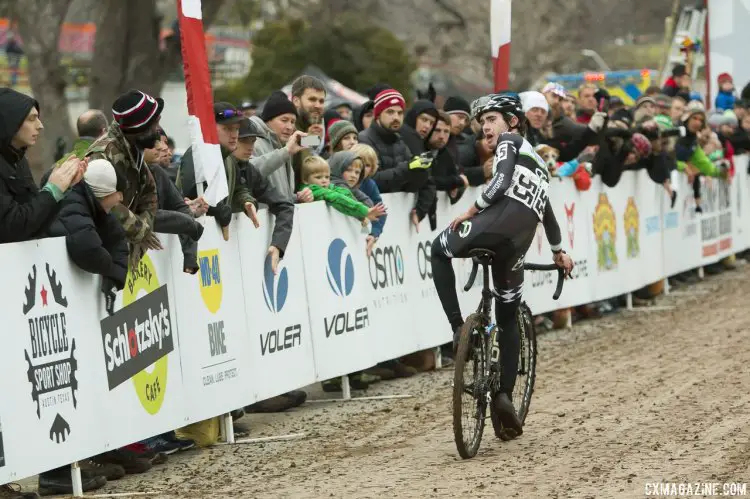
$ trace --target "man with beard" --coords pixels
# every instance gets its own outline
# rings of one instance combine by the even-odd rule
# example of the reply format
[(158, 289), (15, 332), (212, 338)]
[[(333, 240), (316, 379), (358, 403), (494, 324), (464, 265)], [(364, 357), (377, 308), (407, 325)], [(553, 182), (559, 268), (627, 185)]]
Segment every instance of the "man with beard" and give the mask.
[[(311, 126), (322, 122), (326, 92), (326, 88), (323, 82), (317, 78), (309, 75), (301, 75), (292, 84), (292, 94), (291, 101), (297, 111), (296, 129), (307, 134)], [(295, 173), (295, 178), (299, 179), (301, 166), (304, 160), (312, 154), (322, 154), (326, 140), (325, 134), (326, 124), (323, 128), (320, 148), (304, 148), (293, 157), (292, 165)]]
[(447, 145), (447, 149), (460, 171), (465, 186), (479, 186), (485, 182), (485, 175), (484, 168), (481, 164), (476, 150), (477, 135), (470, 126), (470, 115), (471, 109), (469, 103), (463, 98), (459, 96), (452, 96), (447, 98), (443, 109), (450, 117), (450, 137)]
[(144, 149), (153, 147), (160, 137), (159, 121), (164, 105), (163, 99), (153, 97), (138, 90), (131, 90), (116, 99), (112, 109), (114, 120), (104, 135), (95, 141), (87, 151), (86, 156), (89, 160), (104, 159), (112, 164), (119, 179), (124, 179), (123, 201), (111, 210), (123, 227), (130, 246), (130, 266), (137, 264), (148, 249), (164, 249), (153, 230), (155, 217), (158, 206), (155, 181), (151, 172), (144, 162)]

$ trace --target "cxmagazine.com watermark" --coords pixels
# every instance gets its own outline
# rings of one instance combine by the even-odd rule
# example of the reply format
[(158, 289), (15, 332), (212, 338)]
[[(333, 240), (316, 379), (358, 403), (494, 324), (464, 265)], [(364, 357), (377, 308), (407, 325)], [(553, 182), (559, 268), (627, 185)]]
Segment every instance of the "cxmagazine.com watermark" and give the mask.
[(706, 497), (742, 497), (748, 495), (747, 488), (747, 483), (741, 482), (684, 482), (680, 483), (676, 482), (647, 482), (644, 487), (645, 496), (650, 497), (687, 497), (691, 496)]

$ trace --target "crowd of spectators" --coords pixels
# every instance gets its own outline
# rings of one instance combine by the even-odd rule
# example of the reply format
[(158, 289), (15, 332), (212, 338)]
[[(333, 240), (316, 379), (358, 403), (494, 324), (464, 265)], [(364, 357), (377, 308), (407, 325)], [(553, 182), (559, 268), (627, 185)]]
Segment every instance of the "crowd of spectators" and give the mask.
[[(43, 130), (40, 105), (34, 99), (8, 88), (0, 89), (0, 218), (0, 242), (7, 243), (63, 235), (72, 261), (87, 272), (99, 275), (108, 310), (113, 312), (115, 292), (124, 286), (127, 272), (147, 251), (163, 249), (156, 232), (178, 234), (184, 257), (184, 272), (197, 273), (197, 243), (204, 231), (201, 215), (211, 215), (228, 241), (232, 213), (244, 213), (254, 228), (260, 225), (257, 210), (262, 203), (276, 216), (269, 251), (274, 272), (285, 253), (293, 227), (294, 204), (321, 201), (363, 225), (369, 256), (387, 226), (387, 217), (407, 217), (416, 232), (425, 217), (433, 230), (447, 222), (436, 220), (437, 191), (444, 192), (455, 203), (469, 186), (482, 186), (492, 175), (492, 156), (475, 121), (471, 120), (471, 104), (459, 96), (448, 96), (440, 110), (431, 99), (417, 99), (409, 108), (402, 93), (386, 84), (377, 84), (368, 91), (369, 100), (357, 108), (341, 102), (326, 110), (326, 86), (313, 76), (301, 76), (292, 85), (291, 98), (279, 91), (272, 94), (260, 111), (252, 102), (214, 104), (215, 119), (230, 195), (213, 208), (205, 202), (195, 176), (191, 149), (179, 158), (174, 153), (174, 144), (159, 124), (165, 102), (135, 89), (122, 95), (111, 106), (112, 123), (100, 110), (88, 110), (77, 121), (78, 139), (68, 153), (46, 172), (38, 186), (33, 180), (25, 155)], [(555, 176), (571, 176), (579, 190), (587, 190), (597, 174), (607, 186), (615, 187), (624, 171), (642, 169), (661, 187), (673, 207), (680, 196), (693, 196), (696, 211), (701, 212), (700, 176), (731, 178), (734, 174), (733, 155), (750, 151), (750, 102), (737, 97), (730, 74), (719, 75), (720, 90), (712, 112), (707, 111), (699, 95), (693, 92), (685, 66), (677, 65), (662, 89), (651, 87), (630, 107), (590, 82), (581, 86), (575, 96), (557, 83), (520, 93), (528, 123), (527, 137)], [(84, 490), (92, 490), (127, 473), (140, 473), (166, 460), (166, 455), (195, 445), (171, 432), (83, 461)], [(354, 389), (364, 389), (382, 379), (411, 376), (419, 369), (400, 358), (349, 376)], [(276, 412), (303, 404), (307, 394), (297, 390), (232, 412), (237, 419), (245, 412)], [(69, 470), (62, 467), (39, 475), (39, 489), (42, 494), (72, 493)], [(408, 213), (388, 213), (380, 195), (395, 192), (415, 192), (414, 204)], [(590, 317), (616, 308), (617, 299), (578, 308), (576, 317)], [(677, 175), (686, 174), (693, 192), (678, 192)], [(322, 383), (325, 391), (342, 391), (340, 378)], [(692, 271), (674, 278), (677, 283), (696, 279)], [(451, 349), (447, 344), (443, 351), (449, 364)], [(15, 497), (37, 497), (4, 490)], [(546, 326), (548, 318), (538, 317), (537, 324)], [(711, 266), (717, 273), (729, 264)]]

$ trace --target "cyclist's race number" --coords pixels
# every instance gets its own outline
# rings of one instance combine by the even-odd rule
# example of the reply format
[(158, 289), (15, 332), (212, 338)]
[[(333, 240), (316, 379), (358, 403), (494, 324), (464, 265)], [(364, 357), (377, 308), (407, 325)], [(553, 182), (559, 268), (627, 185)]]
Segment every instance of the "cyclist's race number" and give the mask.
[(506, 191), (505, 195), (520, 202), (535, 212), (542, 221), (548, 198), (549, 183), (546, 179), (546, 175), (539, 169), (535, 172), (522, 166), (516, 165), (510, 187)]

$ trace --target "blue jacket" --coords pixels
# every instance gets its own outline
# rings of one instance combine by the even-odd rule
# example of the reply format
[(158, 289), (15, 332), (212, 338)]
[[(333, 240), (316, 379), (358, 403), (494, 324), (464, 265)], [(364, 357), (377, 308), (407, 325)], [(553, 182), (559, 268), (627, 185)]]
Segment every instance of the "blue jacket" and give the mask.
[[(374, 205), (376, 205), (382, 202), (382, 198), (376, 182), (371, 178), (367, 178), (360, 185), (359, 189), (371, 199)], [(383, 216), (371, 223), (371, 235), (377, 238), (379, 238), (382, 233), (387, 216)]]
[(728, 92), (720, 91), (717, 95), (715, 101), (715, 108), (723, 110), (733, 110), (736, 97), (734, 92)]

